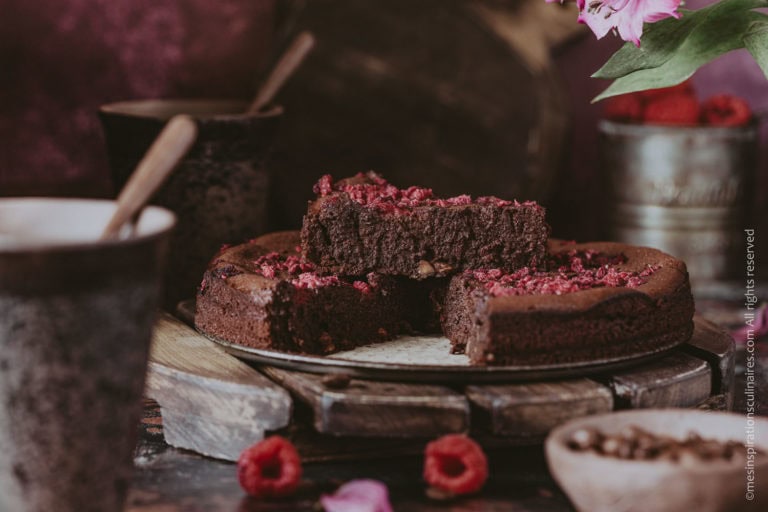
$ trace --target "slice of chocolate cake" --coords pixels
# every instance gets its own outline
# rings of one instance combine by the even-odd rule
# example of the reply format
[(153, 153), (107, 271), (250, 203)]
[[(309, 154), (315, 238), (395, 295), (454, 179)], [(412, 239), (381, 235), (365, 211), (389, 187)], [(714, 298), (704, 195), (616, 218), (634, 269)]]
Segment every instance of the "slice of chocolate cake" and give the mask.
[(257, 348), (316, 354), (325, 354), (372, 342), (390, 339), (396, 335), (420, 327), (432, 317), (428, 310), (428, 300), (414, 284), (404, 279), (372, 274), (357, 278), (319, 275), (312, 264), (305, 261), (299, 253), (299, 233), (294, 231), (269, 234), (242, 245), (226, 248), (216, 256), (205, 273), (197, 296), (195, 322), (197, 328), (204, 333), (230, 342)]
[(544, 258), (548, 233), (544, 209), (534, 202), (519, 203), (492, 197), (471, 198), (467, 195), (444, 199), (434, 198), (431, 189), (416, 187), (398, 189), (372, 171), (334, 183), (330, 175), (325, 176), (314, 186), (318, 198), (310, 204), (304, 219), (301, 237), (305, 256), (322, 272), (347, 275), (362, 275), (374, 271), (381, 274), (406, 276), (417, 279), (448, 275), (464, 269), (493, 268), (513, 270), (536, 263)]
[(441, 320), (445, 334), (450, 338), (455, 351), (465, 351), (473, 364), (538, 364), (591, 361), (633, 353), (665, 349), (688, 340), (692, 334), (694, 306), (685, 263), (657, 250), (611, 243), (568, 244), (550, 241), (550, 254), (537, 269), (525, 268), (511, 273), (500, 269), (466, 271), (451, 279), (441, 311)]

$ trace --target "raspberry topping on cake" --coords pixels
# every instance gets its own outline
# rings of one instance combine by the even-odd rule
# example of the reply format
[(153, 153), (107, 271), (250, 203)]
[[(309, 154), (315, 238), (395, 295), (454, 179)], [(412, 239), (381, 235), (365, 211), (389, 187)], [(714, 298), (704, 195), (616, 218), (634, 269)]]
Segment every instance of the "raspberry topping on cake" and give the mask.
[[(334, 275), (319, 275), (315, 270), (315, 265), (296, 255), (285, 256), (277, 252), (271, 252), (257, 258), (254, 262), (254, 272), (270, 279), (291, 276), (296, 276), (290, 281), (296, 288), (307, 289), (314, 289), (327, 286), (342, 286), (350, 284)], [(356, 280), (350, 285), (365, 294), (371, 293), (376, 284), (368, 280)]]
[(298, 275), (304, 273), (315, 271), (314, 265), (301, 259), (299, 256), (284, 256), (276, 252), (271, 252), (258, 258), (254, 263), (262, 276), (272, 279), (278, 275), (284, 273), (291, 275)]
[(480, 205), (501, 207), (510, 206), (520, 206), (541, 208), (535, 201), (527, 201), (523, 203), (505, 200), (492, 196), (484, 196), (473, 200), (471, 196), (465, 194), (449, 198), (435, 198), (432, 189), (415, 186), (401, 189), (389, 183), (376, 173), (370, 171), (366, 173), (358, 173), (355, 177), (334, 183), (331, 175), (325, 175), (314, 185), (313, 190), (319, 197), (326, 197), (336, 193), (345, 193), (355, 202), (362, 206), (372, 208), (384, 213), (409, 214), (414, 207), (429, 206), (449, 207), (476, 204)]
[(342, 283), (337, 276), (320, 276), (313, 272), (306, 272), (298, 275), (298, 277), (290, 282), (297, 288), (314, 289), (327, 286), (340, 286)]
[(637, 287), (647, 282), (647, 278), (660, 267), (656, 265), (647, 267), (640, 272), (619, 270), (616, 266), (626, 262), (625, 255), (610, 255), (591, 250), (581, 251), (573, 250), (552, 255), (539, 267), (526, 267), (513, 272), (507, 272), (497, 269), (466, 271), (469, 275), (482, 284), (492, 296), (544, 295), (548, 294), (561, 295), (588, 289), (606, 287)]
[(372, 292), (372, 289), (370, 285), (364, 281), (354, 281), (352, 285), (353, 287), (359, 291), (364, 294), (368, 294)]

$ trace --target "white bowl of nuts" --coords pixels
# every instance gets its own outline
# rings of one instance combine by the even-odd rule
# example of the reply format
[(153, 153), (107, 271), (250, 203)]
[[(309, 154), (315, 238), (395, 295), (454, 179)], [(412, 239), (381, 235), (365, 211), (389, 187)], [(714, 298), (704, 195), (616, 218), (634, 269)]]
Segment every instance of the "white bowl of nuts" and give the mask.
[(545, 448), (549, 468), (554, 478), (578, 510), (591, 512), (676, 511), (715, 512), (739, 510), (768, 510), (768, 419), (737, 414), (676, 409), (646, 409), (591, 416), (571, 421), (553, 430), (547, 438)]

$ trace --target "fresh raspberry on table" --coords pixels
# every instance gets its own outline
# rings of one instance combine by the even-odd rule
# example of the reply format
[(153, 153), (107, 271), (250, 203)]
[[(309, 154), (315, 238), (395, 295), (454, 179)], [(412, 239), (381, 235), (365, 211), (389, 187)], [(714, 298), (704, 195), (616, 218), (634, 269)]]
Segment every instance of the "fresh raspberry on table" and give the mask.
[(272, 436), (253, 445), (242, 452), (237, 463), (238, 478), (241, 486), (249, 495), (256, 497), (277, 497), (289, 495), (297, 488), (302, 474), (301, 462), (298, 453), (291, 442), (281, 436)]
[(642, 120), (643, 116), (643, 100), (639, 94), (634, 93), (612, 97), (606, 100), (604, 111), (604, 117), (610, 120), (629, 122)]
[(653, 100), (661, 97), (673, 95), (685, 95), (694, 96), (695, 92), (692, 81), (693, 80), (689, 79), (677, 85), (663, 88), (643, 90), (638, 93), (643, 100)]
[(719, 126), (741, 126), (749, 123), (752, 118), (752, 113), (750, 107), (744, 99), (727, 94), (720, 94), (712, 97), (705, 101), (702, 106), (702, 121), (707, 124)]
[(694, 125), (698, 124), (701, 108), (697, 99), (693, 96), (686, 94), (670, 94), (672, 95), (661, 96), (649, 101), (646, 105), (644, 113), (644, 120), (646, 124), (674, 125)]
[(488, 465), (486, 456), (480, 446), (466, 435), (458, 434), (449, 434), (429, 443), (425, 449), (424, 479), (433, 487), (455, 494), (468, 494), (473, 493), (481, 489), (488, 477)]

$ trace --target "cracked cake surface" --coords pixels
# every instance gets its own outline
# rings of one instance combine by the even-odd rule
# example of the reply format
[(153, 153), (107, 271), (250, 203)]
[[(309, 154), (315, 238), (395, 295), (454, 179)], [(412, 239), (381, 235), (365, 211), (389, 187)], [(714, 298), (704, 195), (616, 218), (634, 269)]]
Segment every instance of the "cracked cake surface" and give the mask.
[(315, 186), (316, 200), (310, 203), (302, 226), (302, 243), (305, 257), (324, 272), (357, 276), (372, 271), (382, 274), (407, 276), (416, 280), (449, 275), (465, 269), (482, 268), (516, 269), (536, 263), (544, 257), (549, 228), (545, 221), (545, 210), (534, 202), (510, 201), (489, 196), (472, 199), (468, 194), (451, 198), (436, 198), (431, 189), (413, 186), (403, 189), (394, 186), (375, 173), (370, 172), (334, 182), (330, 175), (323, 176)]

